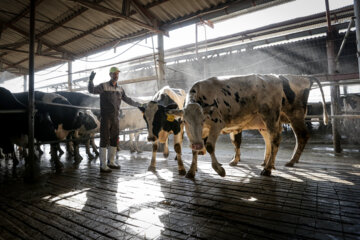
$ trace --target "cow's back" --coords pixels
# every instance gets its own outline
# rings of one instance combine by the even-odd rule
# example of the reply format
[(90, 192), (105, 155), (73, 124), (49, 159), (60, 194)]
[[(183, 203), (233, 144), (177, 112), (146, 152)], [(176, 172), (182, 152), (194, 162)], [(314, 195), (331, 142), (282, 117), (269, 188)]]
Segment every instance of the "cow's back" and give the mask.
[(239, 119), (244, 122), (249, 121), (260, 111), (263, 111), (264, 108), (270, 108), (274, 105), (278, 106), (281, 102), (282, 90), (281, 81), (273, 75), (247, 75), (228, 78), (219, 78), (215, 77), (195, 83), (189, 92), (187, 102), (196, 102), (203, 108), (211, 107), (215, 111), (216, 111), (227, 124), (231, 124), (238, 121)]
[(122, 130), (129, 128), (131, 130), (142, 128), (146, 128), (146, 124), (143, 118), (143, 115), (139, 109), (135, 108), (133, 109), (125, 109), (121, 110), (122, 112), (122, 114), (119, 120), (119, 129)]
[(165, 86), (155, 94), (152, 100), (155, 101), (159, 104), (165, 106), (173, 104), (177, 104), (179, 109), (183, 109), (185, 101), (186, 96), (186, 92), (182, 89), (180, 89), (170, 88), (169, 86)]

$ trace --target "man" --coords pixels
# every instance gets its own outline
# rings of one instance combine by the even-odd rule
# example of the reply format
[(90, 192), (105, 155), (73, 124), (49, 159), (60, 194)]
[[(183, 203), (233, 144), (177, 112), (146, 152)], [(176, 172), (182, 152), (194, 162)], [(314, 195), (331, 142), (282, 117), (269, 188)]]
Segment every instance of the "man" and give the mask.
[[(109, 74), (111, 78), (110, 81), (102, 83), (95, 87), (93, 81), (96, 73), (92, 71), (89, 78), (88, 91), (94, 94), (100, 94), (100, 110), (101, 114), (100, 135), (100, 172), (104, 172), (108, 173), (112, 170), (109, 168), (116, 169), (120, 169), (119, 165), (115, 163), (115, 157), (117, 148), (117, 144), (119, 133), (119, 112), (120, 108), (121, 100), (124, 100), (129, 105), (137, 107), (142, 105), (134, 101), (126, 95), (124, 89), (120, 86), (117, 83), (120, 70), (116, 67), (111, 67)], [(108, 162), (105, 160), (108, 159)]]

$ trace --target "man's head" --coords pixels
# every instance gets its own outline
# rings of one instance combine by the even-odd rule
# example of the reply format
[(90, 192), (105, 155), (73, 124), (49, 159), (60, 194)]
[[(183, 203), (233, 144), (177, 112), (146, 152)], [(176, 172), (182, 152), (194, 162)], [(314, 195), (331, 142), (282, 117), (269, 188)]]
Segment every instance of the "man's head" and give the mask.
[(111, 67), (109, 72), (110, 78), (111, 76), (111, 81), (116, 82), (118, 79), (118, 75), (120, 71), (117, 67)]

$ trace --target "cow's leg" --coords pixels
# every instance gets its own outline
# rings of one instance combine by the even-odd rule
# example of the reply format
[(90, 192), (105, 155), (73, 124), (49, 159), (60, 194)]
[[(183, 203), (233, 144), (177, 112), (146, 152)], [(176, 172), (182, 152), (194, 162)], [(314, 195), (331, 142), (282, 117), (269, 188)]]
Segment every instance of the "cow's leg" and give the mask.
[(139, 148), (139, 144), (138, 146), (139, 140), (140, 132), (136, 132), (135, 135), (135, 148), (137, 152), (138, 153), (142, 153), (142, 152)]
[(78, 131), (75, 131), (75, 132), (73, 136), (73, 141), (74, 153), (74, 157), (75, 163), (78, 163), (83, 159), (79, 152), (79, 148), (80, 142), (79, 138), (80, 138)]
[[(74, 156), (74, 149), (73, 142), (71, 141), (67, 141), (66, 144), (66, 150), (69, 156)], [(74, 139), (73, 138), (73, 136), (74, 132), (72, 132), (68, 134), (66, 138), (68, 140)], [(61, 149), (60, 146), (59, 149)]]
[[(275, 112), (274, 114), (275, 118), (273, 117), (267, 117), (264, 121), (269, 132), (270, 140), (270, 147), (271, 145), (270, 152), (270, 157), (261, 173), (261, 175), (267, 176), (271, 176), (271, 171), (275, 165), (275, 161), (279, 146), (281, 139), (281, 126), (279, 118), (276, 118)], [(276, 120), (278, 121), (273, 121)]]
[(58, 144), (57, 142), (57, 151), (59, 152), (59, 156), (61, 156), (65, 153), (64, 152), (61, 147), (59, 142)]
[(5, 157), (5, 156), (2, 149), (0, 147), (0, 159), (4, 159)]
[(91, 153), (90, 148), (90, 142), (91, 140), (89, 139), (85, 141), (87, 142), (85, 144), (86, 152), (87, 156), (88, 154), (88, 159), (91, 160), (92, 160), (96, 157)]
[(186, 178), (194, 179), (195, 178), (195, 174), (197, 170), (197, 163), (198, 155), (198, 151), (194, 151), (193, 149), (192, 154), (192, 162), (189, 170), (186, 175)]
[(218, 137), (220, 133), (221, 128), (219, 128), (213, 127), (215, 128), (211, 128), (206, 144), (206, 149), (209, 154), (210, 154), (212, 161), (212, 167), (220, 176), (224, 177), (226, 174), (225, 170), (217, 160), (216, 156), (215, 155), (215, 144)]
[[(265, 144), (264, 159), (264, 163), (263, 161), (262, 166), (265, 166), (269, 160), (270, 156), (271, 145), (270, 142), (270, 136), (267, 130), (263, 129), (259, 129), (259, 132), (263, 137)], [(273, 168), (274, 169), (275, 169), (274, 165)]]
[(132, 153), (136, 151), (134, 144), (134, 133), (130, 133), (129, 135), (129, 139), (130, 151)]
[(14, 170), (19, 163), (19, 161), (16, 155), (15, 148), (13, 148), (13, 150), (11, 154), (11, 157), (13, 161), (13, 168)]
[(295, 163), (298, 163), (300, 157), (310, 136), (309, 132), (303, 119), (292, 119), (291, 121), (291, 125), (295, 136), (296, 142), (295, 146), (291, 160), (287, 163), (284, 165), (288, 167), (293, 167)]
[(63, 169), (63, 165), (60, 160), (59, 156), (57, 154), (58, 148), (58, 144), (54, 143), (56, 144), (51, 144), (51, 151), (50, 149), (51, 155), (51, 160), (54, 161), (54, 164), (56, 172), (59, 172)]
[(167, 137), (165, 142), (164, 145), (163, 155), (166, 159), (169, 155), (168, 140), (168, 137)]
[(154, 171), (152, 172), (156, 171), (156, 155), (158, 147), (158, 141), (154, 141), (156, 142), (153, 142), (152, 149), (152, 156), (150, 166), (148, 167), (148, 171)]
[(237, 133), (231, 132), (230, 134), (230, 138), (235, 148), (235, 153), (233, 158), (229, 164), (231, 166), (236, 166), (240, 160), (240, 148), (242, 137), (242, 132)]
[(90, 138), (90, 143), (92, 147), (92, 149), (95, 154), (95, 155), (99, 156), (99, 151), (96, 149), (98, 148), (95, 143), (94, 136), (92, 136), (91, 140)]
[(184, 167), (181, 155), (182, 151), (182, 143), (183, 139), (182, 137), (183, 135), (181, 130), (177, 135), (174, 135), (174, 149), (176, 153), (176, 158), (178, 162), (178, 171), (179, 175), (185, 175), (186, 173), (186, 171)]

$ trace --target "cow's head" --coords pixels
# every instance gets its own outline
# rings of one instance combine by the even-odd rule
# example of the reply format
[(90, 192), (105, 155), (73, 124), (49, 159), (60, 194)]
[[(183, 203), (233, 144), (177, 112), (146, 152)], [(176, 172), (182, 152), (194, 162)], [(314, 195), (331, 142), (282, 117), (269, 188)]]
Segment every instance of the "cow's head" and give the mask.
[(191, 144), (190, 146), (192, 150), (198, 151), (203, 150), (204, 146), (204, 142), (202, 138), (202, 132), (205, 119), (205, 115), (201, 106), (197, 103), (190, 103), (182, 110), (173, 110), (169, 111), (169, 113), (179, 117), (182, 117), (185, 124), (186, 133), (188, 137)]
[(97, 118), (90, 110), (86, 110), (85, 112), (79, 112), (78, 120), (81, 124), (81, 126), (79, 130), (79, 133), (83, 134), (88, 133), (93, 133), (98, 131), (100, 127), (100, 123)]
[(168, 132), (173, 131), (176, 135), (180, 130), (180, 126), (181, 120), (175, 118), (175, 116), (169, 114), (169, 111), (178, 108), (177, 104), (173, 104), (166, 106), (161, 105), (154, 101), (149, 102), (149, 103), (139, 107), (143, 114), (143, 117), (147, 125), (148, 133), (148, 138), (147, 136), (148, 141), (155, 141), (159, 139), (159, 135), (163, 131)]

